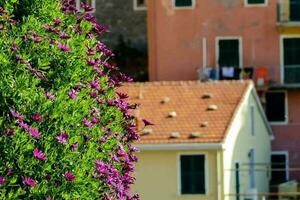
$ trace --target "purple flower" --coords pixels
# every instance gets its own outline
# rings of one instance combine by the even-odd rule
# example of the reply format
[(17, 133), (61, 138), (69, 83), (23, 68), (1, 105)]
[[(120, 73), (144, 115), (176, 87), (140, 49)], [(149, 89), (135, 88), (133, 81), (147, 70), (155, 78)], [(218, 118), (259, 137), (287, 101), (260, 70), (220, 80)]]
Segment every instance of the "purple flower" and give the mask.
[(71, 37), (71, 36), (62, 31), (59, 31), (59, 36), (60, 34), (61, 38), (66, 39), (70, 39)]
[(107, 142), (106, 141), (107, 139), (105, 137), (101, 137), (99, 141), (101, 143)]
[(58, 46), (61, 50), (65, 52), (69, 52), (70, 50), (70, 48), (66, 45), (63, 44), (59, 42), (58, 45)]
[(88, 119), (83, 119), (82, 122), (83, 122), (85, 127), (90, 128), (94, 127), (93, 126), (93, 123), (87, 120)]
[(93, 11), (93, 8), (92, 7), (85, 4), (81, 2), (80, 5), (85, 11), (85, 12), (89, 12)]
[(28, 186), (30, 187), (34, 187), (37, 186), (37, 182), (31, 178), (26, 176), (24, 177), (23, 178), (23, 183)]
[(86, 18), (84, 19), (90, 22), (95, 22), (96, 20), (96, 18), (91, 14), (87, 14), (83, 17)]
[(107, 168), (107, 164), (106, 164), (103, 162), (99, 160), (96, 160), (95, 164), (94, 165), (94, 166), (99, 173), (104, 174), (108, 174), (109, 172)]
[(34, 113), (32, 116), (32, 120), (37, 122), (41, 122), (43, 119), (42, 115), (38, 113)]
[(96, 50), (91, 48), (88, 48), (88, 50), (86, 50), (86, 54), (91, 56), (96, 54)]
[(59, 26), (63, 23), (58, 19), (53, 19), (54, 24), (55, 26)]
[(16, 52), (17, 50), (17, 45), (15, 44), (13, 44), (10, 48), (11, 51)]
[(89, 66), (96, 66), (98, 64), (96, 60), (94, 59), (92, 59), (86, 58), (86, 61)]
[(33, 33), (32, 40), (36, 43), (40, 43), (41, 41), (41, 39), (38, 35), (34, 34)]
[(125, 99), (129, 98), (128, 94), (117, 92), (116, 92), (120, 99)]
[(36, 128), (30, 127), (28, 130), (28, 131), (30, 135), (31, 136), (36, 139), (40, 139), (40, 137), (41, 137), (39, 132)]
[(45, 95), (46, 97), (51, 100), (54, 101), (56, 98), (53, 94), (47, 91), (46, 90)]
[(118, 150), (117, 154), (122, 157), (125, 157), (127, 155), (125, 151), (123, 149), (119, 149), (121, 150)]
[(75, 178), (76, 178), (74, 174), (70, 172), (66, 172), (63, 176), (64, 176), (66, 180), (71, 182), (75, 180)]
[(61, 134), (56, 137), (56, 138), (58, 142), (64, 145), (68, 144), (67, 143), (67, 141), (69, 137), (69, 135), (64, 132), (61, 132), (63, 133), (59, 133)]
[(38, 159), (43, 161), (47, 160), (47, 159), (42, 151), (39, 151), (36, 147), (33, 151), (34, 157)]
[(97, 93), (93, 91), (90, 91), (90, 95), (92, 98), (96, 98), (97, 97)]
[(95, 117), (93, 118), (92, 118), (91, 122), (94, 124), (96, 124), (100, 121)]
[(94, 89), (100, 90), (100, 86), (98, 80), (93, 80), (93, 81), (89, 83), (92, 88), (96, 88)]
[(23, 121), (19, 121), (18, 123), (17, 121), (17, 125), (22, 128), (26, 130), (30, 129), (29, 128), (29, 125)]
[(14, 173), (15, 170), (12, 168), (7, 168), (6, 171), (6, 175), (9, 176)]
[(144, 126), (150, 126), (155, 125), (153, 123), (145, 119), (142, 119), (142, 121), (144, 124)]
[(47, 24), (46, 25), (45, 23), (44, 28), (50, 32), (52, 32), (56, 33), (57, 31), (55, 28)]
[(24, 120), (25, 117), (14, 110), (12, 109), (10, 109), (10, 111), (13, 117), (19, 119), (20, 120)]
[(74, 99), (78, 98), (77, 97), (77, 91), (73, 89), (68, 93), (69, 98)]
[(5, 181), (4, 177), (0, 176), (0, 186), (4, 184), (5, 182)]
[(73, 142), (75, 143), (71, 144), (70, 148), (72, 151), (76, 151), (78, 148), (78, 142)]

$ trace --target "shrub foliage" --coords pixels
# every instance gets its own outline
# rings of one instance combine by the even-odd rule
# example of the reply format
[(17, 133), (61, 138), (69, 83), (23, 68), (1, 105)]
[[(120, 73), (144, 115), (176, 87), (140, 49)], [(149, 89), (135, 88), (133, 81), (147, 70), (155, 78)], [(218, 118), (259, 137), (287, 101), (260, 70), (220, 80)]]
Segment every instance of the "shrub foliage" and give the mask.
[(130, 79), (117, 71), (116, 67), (109, 64), (109, 58), (114, 54), (106, 46), (97, 39), (102, 33), (107, 32), (106, 28), (96, 22), (94, 17), (91, 13), (92, 8), (82, 3), (78, 13), (74, 0), (0, 0), (0, 139), (0, 199), (131, 199), (138, 199), (138, 195), (131, 196), (129, 191), (130, 185), (135, 181), (131, 174), (134, 169), (133, 163), (137, 160), (132, 142), (138, 139), (135, 129), (133, 118), (127, 111), (135, 107), (126, 102), (127, 95), (116, 92), (116, 88)]

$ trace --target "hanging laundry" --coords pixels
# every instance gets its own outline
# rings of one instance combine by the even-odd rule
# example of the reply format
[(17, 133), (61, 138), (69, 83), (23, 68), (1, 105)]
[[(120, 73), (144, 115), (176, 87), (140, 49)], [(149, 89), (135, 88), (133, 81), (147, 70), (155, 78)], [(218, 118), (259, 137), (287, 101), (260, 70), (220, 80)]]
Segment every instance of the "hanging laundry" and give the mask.
[(233, 78), (234, 76), (234, 67), (222, 67), (222, 76), (225, 78)]

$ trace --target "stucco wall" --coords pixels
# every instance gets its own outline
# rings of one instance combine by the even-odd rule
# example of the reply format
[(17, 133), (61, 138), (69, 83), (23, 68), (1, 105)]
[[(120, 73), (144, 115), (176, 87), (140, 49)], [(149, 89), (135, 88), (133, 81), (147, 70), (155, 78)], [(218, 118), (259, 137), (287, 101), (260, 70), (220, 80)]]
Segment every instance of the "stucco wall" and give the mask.
[(147, 16), (147, 10), (135, 11), (133, 8), (133, 0), (96, 0), (96, 11), (95, 15), (98, 21), (103, 24), (109, 26), (110, 33), (104, 34), (101, 38), (104, 42), (112, 48), (118, 44), (118, 39), (121, 34), (124, 37), (125, 41), (130, 40), (133, 46), (141, 50), (146, 51), (147, 47), (147, 22), (146, 24)]
[[(132, 191), (140, 194), (141, 200), (191, 200), (208, 199), (213, 200), (217, 199), (217, 183), (216, 172), (217, 168), (216, 159), (216, 151), (141, 151), (138, 156), (139, 157), (139, 161), (136, 166), (136, 181)], [(189, 153), (193, 154), (198, 153), (207, 155), (208, 184), (209, 186), (207, 195), (179, 195), (178, 187), (179, 185), (179, 157), (180, 153)]]
[[(287, 91), (288, 97), (287, 96), (288, 104), (288, 125), (273, 125), (272, 128), (274, 132), (275, 139), (272, 141), (273, 151), (289, 151), (289, 168), (299, 168), (300, 164), (300, 144), (299, 146), (300, 140), (299, 134), (300, 126), (300, 90)], [(289, 180), (295, 180), (300, 181), (300, 171), (289, 171)]]
[[(236, 120), (233, 124), (232, 131), (228, 136), (232, 142), (226, 143), (226, 145), (223, 158), (224, 158), (224, 164), (225, 172), (224, 170), (225, 199), (235, 200), (235, 196), (228, 196), (228, 194), (234, 194), (236, 193), (235, 189), (236, 181), (235, 173), (231, 173), (231, 169), (235, 169), (235, 162), (240, 162), (240, 193), (245, 194), (249, 192), (250, 185), (249, 172), (249, 163), (248, 154), (251, 148), (255, 149), (255, 174), (256, 186), (257, 192), (269, 192), (269, 182), (270, 174), (268, 170), (269, 169), (271, 150), (271, 138), (269, 134), (266, 126), (256, 104), (253, 94), (251, 94), (247, 101), (244, 103), (240, 113), (238, 113)], [(254, 104), (255, 108), (255, 134), (253, 137), (251, 134), (250, 117), (249, 106)]]
[(150, 60), (149, 61), (150, 80), (186, 80), (197, 79), (197, 75), (196, 70), (201, 67), (203, 62), (202, 39), (207, 38), (207, 65), (213, 67), (217, 65), (216, 56), (216, 37), (233, 36), (242, 38), (243, 53), (243, 66), (264, 66), (269, 68), (271, 78), (274, 80), (280, 80), (280, 58), (279, 43), (280, 39), (278, 26), (276, 24), (276, 1), (268, 0), (268, 7), (244, 7), (244, 0), (196, 0), (196, 5), (195, 9), (176, 10), (172, 8), (172, 0), (159, 0), (157, 1), (149, 1), (148, 25), (149, 29)]

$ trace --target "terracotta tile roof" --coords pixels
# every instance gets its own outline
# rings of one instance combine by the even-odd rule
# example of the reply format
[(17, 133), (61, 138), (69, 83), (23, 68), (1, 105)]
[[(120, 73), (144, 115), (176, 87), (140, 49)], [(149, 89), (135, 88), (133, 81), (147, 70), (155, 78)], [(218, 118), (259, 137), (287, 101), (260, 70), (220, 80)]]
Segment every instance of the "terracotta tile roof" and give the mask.
[(233, 117), (248, 88), (252, 83), (249, 81), (224, 81), (203, 83), (196, 81), (182, 81), (180, 82), (158, 82), (138, 83), (128, 84), (121, 88), (121, 91), (128, 93), (130, 97), (129, 101), (140, 104), (138, 110), (134, 111), (136, 116), (139, 120), (137, 125), (142, 126), (140, 119), (144, 118), (156, 124), (147, 128), (147, 130), (141, 131), (141, 139), (137, 144), (165, 144), (188, 143), (219, 143), (223, 141), (226, 135), (227, 128), (231, 123)]

